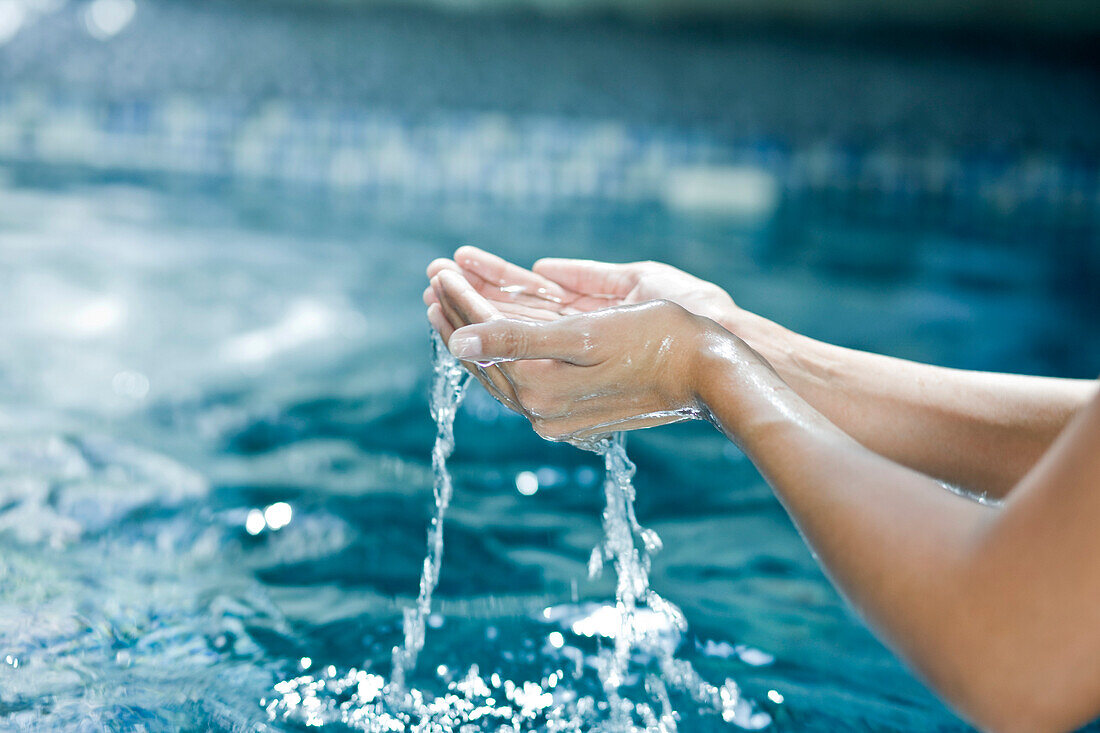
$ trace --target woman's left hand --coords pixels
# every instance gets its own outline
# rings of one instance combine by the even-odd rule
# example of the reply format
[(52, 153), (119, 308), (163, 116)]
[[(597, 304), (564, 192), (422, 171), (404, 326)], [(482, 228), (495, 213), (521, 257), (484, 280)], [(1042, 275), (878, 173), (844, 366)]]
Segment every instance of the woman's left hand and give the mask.
[[(431, 280), (441, 309), (430, 314), (434, 326), (447, 337), (450, 351), (472, 368), (491, 363), (507, 381), (491, 391), (507, 405), (527, 416), (538, 434), (549, 439), (585, 443), (613, 431), (650, 427), (698, 415), (701, 410), (695, 388), (695, 363), (708, 338), (727, 333), (711, 320), (695, 315), (673, 303), (663, 300), (617, 307), (541, 322), (493, 315), (493, 308), (461, 275), (445, 270)], [(486, 314), (481, 320), (468, 314)]]

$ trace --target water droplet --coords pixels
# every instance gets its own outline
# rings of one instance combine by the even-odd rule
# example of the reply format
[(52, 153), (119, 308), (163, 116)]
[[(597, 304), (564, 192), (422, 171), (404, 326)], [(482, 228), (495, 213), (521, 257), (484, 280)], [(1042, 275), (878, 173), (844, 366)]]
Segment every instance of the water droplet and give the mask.
[(246, 531), (251, 535), (257, 535), (265, 529), (266, 525), (266, 521), (264, 517), (264, 513), (258, 509), (253, 509), (248, 512), (245, 524)]
[(263, 513), (263, 518), (268, 526), (273, 530), (279, 530), (286, 526), (291, 522), (292, 516), (292, 509), (290, 505), (285, 502), (277, 502), (268, 506)]
[(535, 495), (539, 488), (539, 480), (536, 474), (531, 471), (520, 471), (515, 478), (515, 483), (517, 491), (521, 494), (527, 496)]

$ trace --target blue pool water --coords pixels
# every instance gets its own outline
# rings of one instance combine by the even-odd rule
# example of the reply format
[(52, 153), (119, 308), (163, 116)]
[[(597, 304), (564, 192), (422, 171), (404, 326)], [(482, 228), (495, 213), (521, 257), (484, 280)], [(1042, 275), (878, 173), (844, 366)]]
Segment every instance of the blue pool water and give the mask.
[[(461, 243), (476, 243), (527, 264), (544, 253), (664, 259), (722, 283), (744, 304), (799, 330), (842, 343), (951, 365), (1089, 376), (1098, 332), (1079, 296), (1064, 287), (1046, 249), (1002, 244), (926, 228), (904, 232), (796, 211), (751, 228), (677, 216), (658, 206), (504, 208), (343, 205), (331, 199), (237, 190), (191, 190), (123, 182), (60, 186), (12, 175), (0, 189), (0, 510), (0, 728), (101, 730), (282, 730), (305, 724), (267, 714), (278, 683), (305, 675), (340, 677), (355, 669), (388, 676), (392, 648), (400, 643), (402, 610), (415, 600), (432, 504), (430, 449), (435, 430), (426, 406), (431, 354), (420, 295), (425, 264)], [(960, 730), (964, 727), (873, 639), (829, 585), (752, 465), (711, 429), (697, 422), (634, 434), (638, 519), (660, 535), (665, 548), (654, 556), (651, 586), (683, 611), (689, 626), (677, 652), (713, 684), (732, 678), (780, 730)], [(436, 694), (476, 664), (483, 676), (535, 681), (569, 665), (549, 637), (593, 651), (545, 609), (585, 609), (613, 598), (613, 575), (588, 581), (588, 555), (601, 540), (602, 462), (594, 455), (540, 439), (475, 386), (457, 415), (453, 502), (447, 514), (444, 563), (414, 684)], [(734, 729), (680, 700), (684, 730)], [(874, 256), (875, 268), (853, 265), (853, 243)]]

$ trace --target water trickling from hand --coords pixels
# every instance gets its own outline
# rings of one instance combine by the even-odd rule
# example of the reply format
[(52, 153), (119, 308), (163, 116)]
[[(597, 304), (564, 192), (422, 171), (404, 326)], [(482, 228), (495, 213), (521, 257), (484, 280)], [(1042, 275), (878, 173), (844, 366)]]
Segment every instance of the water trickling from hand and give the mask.
[(444, 545), (443, 522), (453, 494), (453, 484), (446, 463), (454, 448), (453, 423), (471, 376), (449, 352), (439, 336), (433, 333), (432, 342), (434, 372), (429, 405), (437, 430), (432, 453), (433, 484), (435, 509), (428, 532), (427, 551), (422, 570), (416, 604), (404, 610), (403, 620), (404, 645), (393, 647), (391, 685), (399, 691), (404, 689), (407, 675), (415, 668), (418, 656), (424, 645), (426, 621), (431, 611), (432, 595), (439, 581)]
[[(358, 668), (339, 674), (332, 665), (319, 674), (306, 674), (276, 684), (274, 699), (262, 701), (271, 720), (283, 719), (317, 727), (335, 722), (348, 729), (367, 731), (555, 731), (599, 730), (605, 733), (675, 732), (681, 717), (674, 708), (670, 691), (686, 696), (703, 709), (713, 710), (728, 722), (753, 731), (770, 725), (771, 718), (742, 696), (736, 682), (727, 679), (721, 689), (705, 681), (687, 661), (674, 657), (687, 624), (681, 610), (649, 587), (650, 556), (662, 547), (657, 533), (640, 525), (634, 511), (633, 465), (626, 453), (624, 432), (574, 443), (604, 456), (605, 470), (604, 540), (591, 554), (588, 573), (596, 577), (610, 561), (616, 574), (615, 605), (574, 604), (544, 609), (543, 620), (559, 622), (578, 637), (603, 637), (613, 641), (592, 659), (557, 633), (559, 660), (575, 663), (570, 690), (568, 672), (558, 668), (537, 681), (512, 682), (495, 673), (483, 677), (474, 664), (461, 679), (449, 679), (446, 694), (436, 697), (409, 684), (424, 645), (426, 627), (442, 564), (444, 518), (454, 490), (446, 463), (454, 448), (453, 423), (469, 382), (469, 375), (433, 333), (433, 381), (429, 406), (438, 430), (432, 453), (435, 511), (430, 524), (417, 601), (403, 613), (403, 643), (393, 648), (390, 680)], [(592, 695), (583, 693), (586, 671), (595, 666), (607, 707)], [(639, 699), (637, 677), (642, 676), (645, 699)]]
[(656, 726), (659, 731), (676, 731), (678, 717), (672, 707), (668, 692), (669, 687), (718, 712), (726, 721), (747, 729), (760, 729), (771, 723), (771, 717), (742, 696), (736, 683), (728, 678), (721, 689), (705, 681), (687, 660), (677, 659), (674, 655), (679, 637), (687, 630), (687, 622), (681, 610), (649, 587), (650, 556), (661, 549), (662, 543), (656, 532), (640, 525), (634, 511), (635, 493), (633, 482), (636, 467), (626, 454), (625, 433), (620, 432), (596, 442), (592, 447), (604, 457), (606, 473), (604, 488), (606, 503), (603, 515), (604, 542), (593, 551), (589, 564), (590, 575), (599, 575), (606, 561), (612, 561), (616, 572), (616, 591), (615, 608), (619, 621), (612, 649), (602, 655), (599, 670), (611, 712), (610, 721), (615, 730), (631, 730), (638, 705), (623, 698), (621, 693), (632, 657), (639, 649), (656, 657), (659, 674), (648, 674), (645, 687), (662, 712)]

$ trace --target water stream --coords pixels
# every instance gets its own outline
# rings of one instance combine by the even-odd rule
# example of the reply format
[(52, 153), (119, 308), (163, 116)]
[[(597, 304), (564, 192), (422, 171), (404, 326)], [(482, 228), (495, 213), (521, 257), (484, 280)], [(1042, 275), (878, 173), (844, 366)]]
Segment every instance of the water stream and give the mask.
[[(459, 679), (442, 665), (437, 669), (446, 691), (439, 695), (412, 685), (442, 564), (444, 518), (454, 490), (446, 462), (454, 447), (453, 422), (470, 377), (433, 333), (433, 379), (430, 408), (438, 430), (432, 454), (435, 505), (416, 603), (403, 612), (403, 643), (394, 647), (389, 679), (361, 668), (340, 672), (331, 666), (316, 674), (305, 674), (276, 684), (274, 698), (262, 701), (270, 718), (315, 727), (334, 723), (362, 731), (605, 731), (609, 733), (676, 732), (681, 719), (672, 700), (682, 698), (740, 728), (754, 730), (770, 726), (771, 717), (748, 700), (730, 678), (720, 688), (704, 680), (689, 662), (674, 655), (688, 626), (681, 610), (649, 587), (650, 556), (662, 548), (657, 533), (640, 525), (634, 512), (634, 465), (626, 454), (625, 433), (618, 433), (584, 444), (604, 457), (606, 506), (602, 518), (604, 538), (589, 560), (589, 574), (597, 577), (610, 562), (616, 575), (614, 604), (564, 604), (543, 609), (541, 621), (555, 623), (579, 639), (594, 638), (597, 642), (594, 655), (566, 642), (562, 632), (550, 632), (544, 653), (559, 664), (539, 679), (516, 682), (495, 672), (483, 676), (475, 664)], [(589, 679), (588, 669), (595, 669), (599, 685)]]
[(438, 428), (432, 453), (433, 484), (435, 507), (429, 530), (426, 556), (424, 560), (417, 601), (413, 607), (405, 609), (403, 617), (404, 644), (394, 648), (390, 686), (396, 691), (404, 691), (407, 674), (415, 668), (418, 656), (424, 645), (426, 620), (431, 612), (432, 595), (438, 583), (443, 553), (443, 521), (453, 493), (453, 482), (445, 464), (454, 448), (453, 423), (471, 376), (449, 352), (439, 336), (433, 333), (431, 341), (433, 354), (433, 380), (430, 398), (430, 412)]

